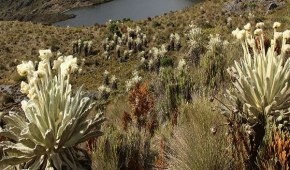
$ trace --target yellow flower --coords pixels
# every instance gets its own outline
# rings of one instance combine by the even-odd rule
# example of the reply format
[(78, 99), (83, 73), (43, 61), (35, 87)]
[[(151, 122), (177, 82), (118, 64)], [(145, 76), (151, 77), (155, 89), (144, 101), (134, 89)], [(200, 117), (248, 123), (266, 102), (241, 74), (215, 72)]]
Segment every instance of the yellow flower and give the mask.
[(290, 51), (290, 44), (284, 44), (282, 48), (283, 53), (284, 52), (286, 52)]
[(290, 30), (287, 30), (283, 32), (283, 38), (286, 39), (290, 39)]
[(251, 28), (251, 24), (249, 23), (247, 23), (244, 27), (245, 30), (249, 31)]
[(46, 49), (48, 50), (39, 50), (39, 55), (40, 53), (39, 57), (42, 59), (40, 60), (48, 60), (52, 57), (52, 53), (50, 49)]
[(34, 63), (31, 61), (26, 62), (28, 61), (22, 61), (22, 64), (18, 65), (17, 68), (18, 73), (22, 76), (26, 76), (28, 73), (32, 73), (35, 69)]
[(274, 39), (276, 40), (282, 37), (283, 37), (283, 33), (281, 32), (274, 32)]
[(281, 25), (282, 24), (278, 22), (274, 22), (273, 27), (275, 29), (279, 28)]
[(241, 40), (245, 38), (246, 31), (244, 30), (239, 30), (239, 28), (235, 29), (237, 30), (232, 31), (232, 34), (239, 40)]
[(29, 92), (29, 86), (26, 82), (22, 81), (20, 87), (21, 85), (21, 87), (20, 91), (25, 94), (28, 94)]
[(256, 29), (254, 32), (254, 34), (259, 36), (260, 35), (264, 32), (263, 31), (262, 29)]
[(260, 22), (256, 24), (256, 28), (258, 28), (262, 29), (263, 28), (265, 24), (262, 22)]

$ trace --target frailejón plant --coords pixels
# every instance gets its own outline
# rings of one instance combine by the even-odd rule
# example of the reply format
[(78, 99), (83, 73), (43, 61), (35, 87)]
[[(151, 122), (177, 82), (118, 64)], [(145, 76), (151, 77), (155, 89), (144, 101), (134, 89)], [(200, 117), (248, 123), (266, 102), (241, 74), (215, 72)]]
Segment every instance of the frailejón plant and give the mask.
[[(241, 116), (246, 120), (248, 124), (252, 125), (263, 119), (265, 120), (269, 118), (280, 125), (285, 124), (289, 125), (289, 121), (290, 93), (289, 80), (290, 82), (290, 61), (286, 55), (290, 49), (290, 45), (286, 43), (290, 36), (290, 31), (288, 30), (281, 32), (277, 32), (277, 28), (282, 24), (275, 22), (273, 26), (274, 30), (274, 37), (270, 42), (265, 36), (262, 29), (264, 23), (258, 23), (253, 36), (250, 31), (251, 27), (250, 24), (245, 25), (244, 30), (236, 29), (233, 34), (242, 44), (244, 55), (240, 62), (235, 62), (234, 66), (228, 69), (229, 73), (236, 79), (233, 83), (234, 87), (233, 89), (227, 91), (227, 96), (230, 100), (233, 108), (227, 108), (226, 110), (231, 109), (235, 109), (239, 111)], [(267, 49), (267, 41), (271, 43), (270, 47)], [(237, 101), (239, 101), (240, 108), (237, 108)], [(229, 117), (232, 110), (229, 112), (225, 112)]]
[[(74, 94), (72, 93), (71, 84), (69, 83), (70, 73), (77, 71), (77, 59), (72, 56), (62, 56), (53, 62), (53, 68), (50, 61), (52, 56), (51, 50), (39, 50), (41, 60), (38, 65), (37, 69), (32, 61), (24, 62), (16, 67), (20, 75), (27, 76), (28, 83), (21, 82), (21, 91), (27, 95), (28, 99), (21, 102), (22, 108), (25, 114), (25, 117), (15, 113), (11, 113), (3, 118), (6, 123), (5, 128), (0, 130), (0, 135), (6, 136), (11, 141), (3, 141), (0, 144), (5, 154), (0, 163), (18, 169), (55, 169), (59, 170), (64, 169), (89, 169), (78, 160), (85, 155), (77, 147), (77, 145), (91, 138), (101, 136), (100, 126), (104, 119), (102, 114), (98, 114), (93, 117), (88, 117), (91, 110), (94, 104), (90, 98), (86, 97), (81, 88)], [(56, 76), (52, 75), (55, 71), (59, 72)]]

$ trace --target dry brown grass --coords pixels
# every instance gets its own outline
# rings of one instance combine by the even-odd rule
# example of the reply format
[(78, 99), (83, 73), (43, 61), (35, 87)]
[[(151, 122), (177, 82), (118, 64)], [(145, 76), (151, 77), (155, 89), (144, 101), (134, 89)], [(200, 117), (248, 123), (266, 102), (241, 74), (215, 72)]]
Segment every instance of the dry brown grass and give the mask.
[(169, 161), (168, 159), (169, 169), (176, 170), (213, 170), (222, 169), (224, 170), (234, 168), (230, 166), (232, 165), (229, 151), (227, 150), (228, 144), (226, 139), (225, 130), (223, 126), (218, 127), (224, 121), (219, 113), (212, 111), (211, 104), (209, 101), (202, 99), (196, 99), (194, 104), (182, 105), (183, 111), (182, 115), (184, 119), (180, 125), (176, 127), (173, 138), (168, 142), (170, 149), (168, 153)]

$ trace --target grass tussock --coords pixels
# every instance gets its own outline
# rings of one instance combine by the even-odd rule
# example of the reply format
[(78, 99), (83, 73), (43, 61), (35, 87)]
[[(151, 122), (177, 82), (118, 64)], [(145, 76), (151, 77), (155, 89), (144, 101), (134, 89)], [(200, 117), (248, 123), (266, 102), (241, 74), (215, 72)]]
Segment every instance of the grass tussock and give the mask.
[(197, 99), (193, 104), (187, 105), (183, 105), (183, 112), (184, 120), (176, 128), (172, 139), (169, 144), (170, 149), (168, 153), (169, 161), (169, 169), (176, 170), (202, 170), (231, 169), (231, 163), (230, 154), (227, 150), (228, 144), (226, 138), (226, 132), (224, 127), (218, 127), (223, 121), (218, 113), (214, 111), (212, 111), (211, 104), (209, 101), (202, 99)]

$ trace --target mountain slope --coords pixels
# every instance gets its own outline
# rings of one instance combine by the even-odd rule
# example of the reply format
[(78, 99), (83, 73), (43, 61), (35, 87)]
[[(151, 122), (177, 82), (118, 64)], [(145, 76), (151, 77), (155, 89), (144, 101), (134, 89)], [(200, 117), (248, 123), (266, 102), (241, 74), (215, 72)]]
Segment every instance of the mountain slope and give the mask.
[(46, 24), (52, 23), (58, 21), (67, 19), (73, 17), (68, 15), (62, 14), (65, 11), (72, 8), (76, 8), (80, 7), (89, 6), (106, 2), (111, 0), (0, 0), (0, 20), (12, 20), (27, 21), (40, 22)]

